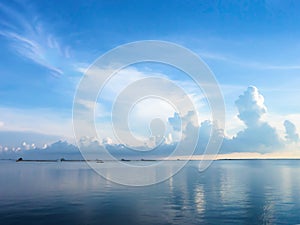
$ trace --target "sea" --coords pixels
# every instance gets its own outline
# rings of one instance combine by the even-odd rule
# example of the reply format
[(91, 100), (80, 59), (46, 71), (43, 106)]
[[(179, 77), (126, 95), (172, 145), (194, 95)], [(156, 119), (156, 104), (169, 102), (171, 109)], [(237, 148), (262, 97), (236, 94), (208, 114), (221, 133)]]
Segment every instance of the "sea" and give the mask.
[[(188, 225), (199, 224), (300, 224), (300, 160), (222, 160), (214, 161), (210, 167), (203, 172), (199, 172), (198, 167), (199, 162), (191, 161), (178, 173), (166, 181), (148, 186), (134, 187), (114, 183), (100, 176), (88, 165), (84, 162), (16, 162), (12, 160), (0, 160), (0, 225), (19, 224), (42, 225), (55, 224), (86, 225), (101, 224), (105, 225), (114, 224), (124, 225), (129, 224), (184, 224)], [(161, 165), (165, 167), (170, 167), (179, 162), (171, 161)], [(103, 162), (100, 166), (107, 169), (113, 162)]]

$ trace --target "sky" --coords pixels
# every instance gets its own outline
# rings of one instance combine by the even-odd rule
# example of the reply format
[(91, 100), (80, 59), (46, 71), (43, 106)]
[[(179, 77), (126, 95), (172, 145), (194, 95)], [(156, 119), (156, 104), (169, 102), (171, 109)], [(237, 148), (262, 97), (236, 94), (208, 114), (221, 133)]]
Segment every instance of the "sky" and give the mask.
[[(19, 153), (31, 150), (36, 154), (43, 150), (57, 152), (53, 150), (61, 144), (64, 149), (76, 149), (72, 120), (73, 99), (80, 81), (89, 67), (97, 58), (119, 45), (142, 40), (161, 40), (175, 43), (191, 50), (203, 60), (214, 74), (218, 82), (224, 98), (226, 110), (226, 127), (220, 132), (224, 139), (220, 152), (224, 154), (239, 152), (290, 155), (299, 151), (300, 104), (297, 97), (300, 93), (300, 40), (300, 2), (287, 0), (243, 1), (113, 1), (13, 1), (0, 1), (0, 67), (1, 71), (0, 94), (0, 154), (4, 155), (10, 152)], [(147, 77), (156, 76), (171, 80), (187, 92), (197, 109), (197, 122), (193, 113), (186, 111), (184, 115), (178, 116), (173, 107), (158, 99), (149, 99), (136, 105), (129, 116), (130, 130), (145, 143), (142, 148), (155, 146), (157, 141), (148, 128), (153, 118), (160, 117), (165, 123), (165, 132), (160, 150), (155, 154), (159, 155), (170, 152), (179, 139), (187, 142), (196, 128), (200, 131), (198, 154), (202, 154), (212, 129), (218, 129), (212, 124), (209, 105), (204, 95), (183, 72), (169, 66), (152, 63), (145, 63), (140, 65), (133, 65), (118, 72), (107, 84), (96, 106), (96, 115), (98, 137), (82, 137), (82, 144), (86, 146), (96, 145), (101, 148), (106, 146), (116, 152), (125, 146), (114, 135), (109, 115), (115, 98), (131, 83)], [(86, 107), (93, 107), (90, 102), (85, 102)], [(136, 143), (126, 143), (132, 147), (136, 147)], [(164, 94), (171, 93), (166, 87)], [(177, 129), (181, 125), (181, 135)]]

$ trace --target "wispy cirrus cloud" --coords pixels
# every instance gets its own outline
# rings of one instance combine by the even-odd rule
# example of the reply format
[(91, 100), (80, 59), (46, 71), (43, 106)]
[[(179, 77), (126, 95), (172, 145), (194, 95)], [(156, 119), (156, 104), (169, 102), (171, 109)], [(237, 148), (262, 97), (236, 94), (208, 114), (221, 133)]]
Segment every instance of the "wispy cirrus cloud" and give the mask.
[(231, 55), (227, 55), (223, 53), (212, 52), (206, 51), (199, 51), (199, 55), (205, 59), (208, 60), (221, 61), (239, 66), (256, 69), (261, 70), (300, 70), (300, 64), (287, 64), (275, 65), (271, 63), (258, 61), (254, 61), (249, 59), (244, 59), (240, 57), (236, 57)]
[(33, 8), (24, 4), (16, 3), (17, 7), (12, 8), (0, 2), (0, 13), (3, 14), (5, 19), (0, 22), (0, 35), (6, 38), (9, 43), (12, 50), (21, 56), (47, 69), (55, 76), (59, 76), (63, 74), (66, 67), (70, 64), (69, 60), (70, 56), (70, 47), (61, 45), (58, 41), (54, 34), (51, 34), (46, 31), (46, 27), (39, 14), (35, 12)]

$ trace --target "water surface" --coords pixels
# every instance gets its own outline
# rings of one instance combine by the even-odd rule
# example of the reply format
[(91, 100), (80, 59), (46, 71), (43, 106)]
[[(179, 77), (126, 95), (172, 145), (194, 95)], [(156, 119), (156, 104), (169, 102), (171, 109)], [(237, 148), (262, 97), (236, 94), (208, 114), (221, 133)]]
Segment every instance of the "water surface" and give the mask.
[[(265, 224), (300, 224), (300, 161), (296, 160), (230, 160), (226, 161), (217, 161), (205, 172), (199, 173), (197, 169), (198, 162), (190, 162), (183, 170), (167, 181), (159, 184), (146, 187), (131, 187), (119, 185), (108, 181), (96, 174), (89, 166), (82, 162), (59, 162), (45, 163), (0, 161), (0, 224), (124, 224)], [(110, 166), (108, 161), (100, 165), (104, 169)], [(171, 168), (177, 162), (170, 162), (165, 166)]]

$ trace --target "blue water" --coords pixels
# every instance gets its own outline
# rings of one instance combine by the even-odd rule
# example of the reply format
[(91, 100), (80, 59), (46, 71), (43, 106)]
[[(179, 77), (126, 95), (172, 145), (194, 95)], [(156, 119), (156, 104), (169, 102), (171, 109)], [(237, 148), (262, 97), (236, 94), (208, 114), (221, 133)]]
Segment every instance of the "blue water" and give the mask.
[[(34, 163), (26, 162), (0, 161), (0, 224), (98, 224), (233, 224), (300, 224), (300, 160), (249, 160), (231, 161), (216, 161), (205, 173), (199, 173), (197, 169), (197, 162), (191, 162), (179, 173), (169, 180), (159, 184), (146, 187), (127, 187), (110, 182), (100, 177), (84, 163), (80, 162)], [(171, 167), (175, 162), (169, 162), (167, 166)], [(106, 168), (106, 162), (100, 165)]]

